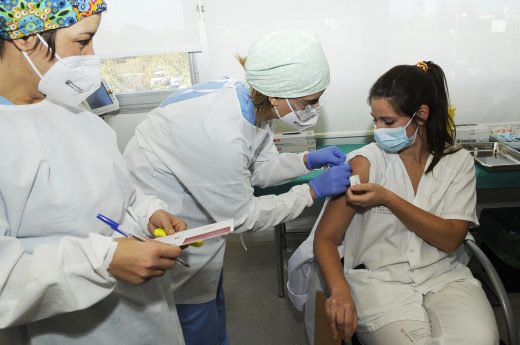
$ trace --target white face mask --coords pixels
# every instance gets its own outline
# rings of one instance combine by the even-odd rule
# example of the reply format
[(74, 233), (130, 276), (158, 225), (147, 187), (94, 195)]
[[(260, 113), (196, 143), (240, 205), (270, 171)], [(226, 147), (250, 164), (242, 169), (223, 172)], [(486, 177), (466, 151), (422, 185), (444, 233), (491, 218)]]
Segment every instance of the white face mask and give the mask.
[[(38, 90), (50, 99), (73, 106), (77, 106), (100, 87), (101, 83), (100, 66), (100, 59), (94, 55), (84, 55), (61, 58), (56, 54), (57, 61), (43, 76), (26, 53), (22, 52), (24, 56), (40, 79), (38, 86)], [(44, 45), (48, 47), (47, 43), (38, 33), (37, 36)]]
[[(303, 110), (299, 110), (300, 114), (297, 115), (295, 111), (288, 100), (286, 99), (287, 104), (291, 110), (291, 112), (281, 117), (276, 107), (274, 107), (275, 112), (279, 119), (283, 122), (289, 125), (299, 131), (301, 131), (311, 127), (317, 124), (319, 116), (320, 110), (319, 108), (315, 109), (310, 107)], [(302, 120), (302, 118), (306, 118), (306, 120)]]

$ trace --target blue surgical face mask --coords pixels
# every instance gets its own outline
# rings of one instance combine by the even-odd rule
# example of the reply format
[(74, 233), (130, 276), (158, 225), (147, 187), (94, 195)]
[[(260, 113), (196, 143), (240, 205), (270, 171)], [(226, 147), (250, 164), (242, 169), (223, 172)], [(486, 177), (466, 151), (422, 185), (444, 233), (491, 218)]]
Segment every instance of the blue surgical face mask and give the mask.
[(382, 150), (391, 153), (396, 153), (412, 145), (415, 141), (418, 129), (418, 126), (412, 137), (408, 138), (406, 132), (406, 128), (411, 122), (416, 113), (414, 113), (407, 124), (403, 126), (396, 128), (375, 128), (374, 132), (374, 136), (375, 140)]

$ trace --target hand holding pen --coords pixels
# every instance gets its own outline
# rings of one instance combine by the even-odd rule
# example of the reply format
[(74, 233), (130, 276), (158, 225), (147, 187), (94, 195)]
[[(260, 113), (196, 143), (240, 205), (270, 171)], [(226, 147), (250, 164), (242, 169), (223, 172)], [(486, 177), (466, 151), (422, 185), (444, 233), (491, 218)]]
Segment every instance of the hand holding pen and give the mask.
[(138, 285), (142, 284), (155, 277), (159, 277), (164, 275), (166, 271), (172, 268), (181, 252), (180, 248), (176, 246), (168, 245), (152, 240), (140, 241), (130, 238), (121, 237), (113, 240), (117, 242), (117, 247), (111, 262), (108, 268), (108, 272), (117, 279), (125, 281), (131, 284)]
[(176, 262), (189, 266), (177, 257), (182, 253), (179, 247), (158, 242), (150, 239), (128, 234), (120, 228), (117, 222), (105, 216), (98, 214), (97, 218), (110, 226), (110, 228), (124, 236), (114, 239), (118, 244), (108, 270), (114, 277), (132, 284), (141, 284), (155, 277), (162, 276), (166, 270), (172, 268)]

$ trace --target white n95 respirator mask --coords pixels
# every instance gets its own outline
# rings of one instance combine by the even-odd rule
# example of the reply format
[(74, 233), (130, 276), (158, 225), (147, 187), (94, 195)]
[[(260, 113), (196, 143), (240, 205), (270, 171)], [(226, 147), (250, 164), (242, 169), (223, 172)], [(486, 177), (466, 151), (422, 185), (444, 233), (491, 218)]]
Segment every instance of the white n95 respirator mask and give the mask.
[[(73, 106), (77, 106), (100, 87), (101, 83), (100, 67), (101, 63), (99, 57), (92, 55), (83, 55), (61, 58), (55, 53), (57, 61), (43, 76), (31, 60), (26, 52), (22, 52), (24, 56), (40, 79), (38, 86), (38, 90), (50, 99)], [(48, 47), (47, 43), (38, 33), (37, 36), (44, 45)]]

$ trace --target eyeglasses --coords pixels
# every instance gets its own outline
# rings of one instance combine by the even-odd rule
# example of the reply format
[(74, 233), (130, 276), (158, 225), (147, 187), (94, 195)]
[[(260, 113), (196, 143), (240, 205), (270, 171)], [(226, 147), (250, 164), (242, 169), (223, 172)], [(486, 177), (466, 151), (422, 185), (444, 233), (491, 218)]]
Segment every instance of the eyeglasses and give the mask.
[(300, 98), (296, 98), (286, 99), (287, 103), (289, 107), (301, 121), (306, 121), (318, 115), (322, 106), (324, 105), (325, 101), (323, 95), (315, 100), (311, 102), (306, 102)]

